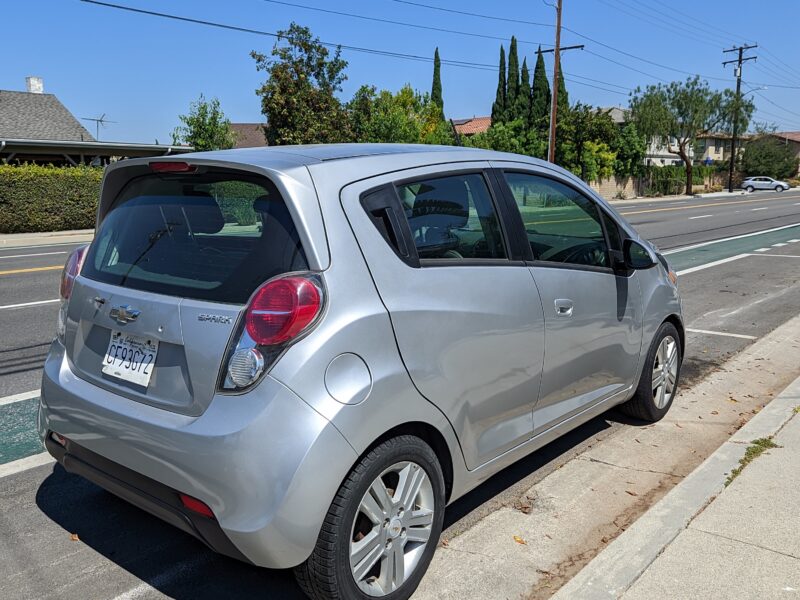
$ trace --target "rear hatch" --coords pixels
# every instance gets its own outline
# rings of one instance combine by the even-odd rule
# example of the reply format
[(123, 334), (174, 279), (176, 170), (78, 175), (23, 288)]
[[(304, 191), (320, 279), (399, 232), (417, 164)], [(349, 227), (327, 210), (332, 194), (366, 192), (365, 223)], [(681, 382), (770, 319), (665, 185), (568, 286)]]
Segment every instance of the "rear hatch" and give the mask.
[(123, 187), (99, 227), (69, 300), (65, 341), (68, 357), (77, 376), (124, 397), (188, 415), (201, 415), (215, 394), (226, 349), (248, 298), (258, 286), (277, 274), (309, 268), (285, 201), (269, 179), (231, 170), (200, 167), (188, 173), (150, 173), (134, 178)]

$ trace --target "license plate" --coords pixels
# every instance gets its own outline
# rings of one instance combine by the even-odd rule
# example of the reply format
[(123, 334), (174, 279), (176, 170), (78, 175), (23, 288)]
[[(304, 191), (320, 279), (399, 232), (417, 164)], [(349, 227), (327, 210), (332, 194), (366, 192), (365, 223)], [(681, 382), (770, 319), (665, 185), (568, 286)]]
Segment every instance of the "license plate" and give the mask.
[(103, 363), (102, 372), (109, 375), (144, 387), (148, 387), (158, 350), (158, 341), (147, 337), (133, 335), (119, 331), (112, 331), (108, 348)]

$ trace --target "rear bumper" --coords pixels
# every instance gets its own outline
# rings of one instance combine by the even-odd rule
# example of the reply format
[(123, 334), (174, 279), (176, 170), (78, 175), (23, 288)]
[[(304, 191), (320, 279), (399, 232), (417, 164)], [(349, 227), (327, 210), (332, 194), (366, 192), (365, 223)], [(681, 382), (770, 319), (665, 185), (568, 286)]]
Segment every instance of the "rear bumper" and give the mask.
[[(248, 393), (236, 396), (217, 395), (201, 417), (181, 415), (124, 398), (86, 382), (72, 373), (62, 345), (56, 341), (52, 346), (44, 367), (38, 429), (49, 450), (67, 468), (203, 540), (217, 551), (268, 568), (290, 568), (304, 561), (313, 549), (328, 507), (358, 455), (339, 432), (324, 418), (283, 385), (268, 377)], [(179, 491), (207, 503), (216, 517), (215, 532), (199, 516), (189, 518), (176, 499)], [(58, 455), (60, 446), (46, 439), (52, 430), (70, 440), (62, 458)]]

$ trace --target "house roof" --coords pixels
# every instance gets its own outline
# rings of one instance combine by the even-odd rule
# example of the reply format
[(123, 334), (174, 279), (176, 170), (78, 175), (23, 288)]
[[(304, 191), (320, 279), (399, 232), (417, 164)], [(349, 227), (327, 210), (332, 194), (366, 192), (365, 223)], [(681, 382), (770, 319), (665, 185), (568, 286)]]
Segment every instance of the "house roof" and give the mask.
[(602, 111), (608, 114), (611, 118), (616, 124), (624, 124), (627, 120), (628, 114), (628, 110), (624, 108), (616, 106), (611, 107), (604, 107), (600, 109)]
[(800, 131), (792, 131), (788, 132), (775, 132), (773, 135), (782, 139), (788, 140), (794, 142), (800, 143)]
[(268, 145), (264, 134), (264, 123), (231, 123), (231, 129), (236, 133), (236, 140), (234, 148), (244, 148), (263, 147)]
[(65, 141), (95, 141), (93, 137), (53, 94), (34, 93), (14, 91), (0, 90), (0, 139), (60, 140)]
[(478, 133), (482, 133), (488, 130), (491, 125), (491, 116), (483, 116), (481, 117), (477, 117), (462, 119), (454, 119), (453, 122), (456, 132), (460, 135), (473, 135)]

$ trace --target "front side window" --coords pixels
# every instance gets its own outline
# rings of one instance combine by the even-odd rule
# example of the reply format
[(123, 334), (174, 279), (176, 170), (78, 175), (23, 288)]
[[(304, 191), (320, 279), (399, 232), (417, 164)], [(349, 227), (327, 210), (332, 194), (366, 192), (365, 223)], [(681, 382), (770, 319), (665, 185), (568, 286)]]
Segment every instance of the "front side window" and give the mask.
[(400, 202), (410, 227), (413, 241), (420, 259), (502, 259), (507, 257), (498, 219), (487, 184), (481, 174), (471, 173), (415, 181), (397, 186)]
[(598, 209), (595, 203), (573, 188), (548, 178), (524, 173), (506, 172), (505, 177), (521, 215), (534, 260), (548, 262), (600, 267), (609, 267), (607, 247)]

